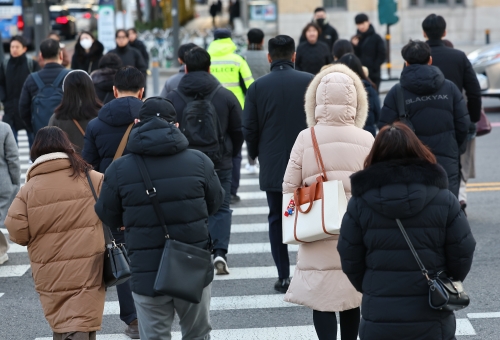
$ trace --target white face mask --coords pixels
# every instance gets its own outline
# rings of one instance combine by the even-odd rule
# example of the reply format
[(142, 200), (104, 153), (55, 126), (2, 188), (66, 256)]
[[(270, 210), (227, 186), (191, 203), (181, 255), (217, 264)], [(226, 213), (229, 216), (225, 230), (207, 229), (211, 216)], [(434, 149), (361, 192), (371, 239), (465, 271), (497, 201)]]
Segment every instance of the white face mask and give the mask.
[(94, 42), (90, 39), (81, 39), (80, 42), (81, 47), (84, 49), (90, 49), (93, 43)]

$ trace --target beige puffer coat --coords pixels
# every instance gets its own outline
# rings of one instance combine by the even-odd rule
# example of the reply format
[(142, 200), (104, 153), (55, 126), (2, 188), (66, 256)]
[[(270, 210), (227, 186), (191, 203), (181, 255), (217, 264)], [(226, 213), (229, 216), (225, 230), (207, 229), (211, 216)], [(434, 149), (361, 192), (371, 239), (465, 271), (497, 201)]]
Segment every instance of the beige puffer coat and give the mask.
[[(363, 169), (363, 163), (371, 148), (374, 140), (373, 136), (363, 128), (368, 112), (367, 95), (363, 84), (357, 75), (346, 66), (337, 64), (321, 72), (313, 79), (306, 93), (305, 104), (308, 126), (314, 126), (319, 147), (327, 174), (328, 180), (342, 180), (348, 200), (351, 196), (350, 175)], [(342, 311), (359, 307), (361, 303), (361, 294), (357, 292), (341, 269), (340, 257), (337, 251), (338, 235), (331, 238), (307, 244), (300, 245), (295, 273), (285, 297), (285, 301), (307, 306), (317, 311)], [(283, 193), (291, 193), (297, 188), (304, 185), (308, 186), (314, 183), (320, 172), (315, 159), (310, 127), (300, 133), (294, 145), (284, 178)]]
[[(52, 330), (57, 333), (80, 332), (90, 332), (100, 330), (101, 326), (105, 299), (105, 287), (103, 283), (103, 269), (105, 245), (102, 224), (94, 210), (95, 201), (85, 176), (75, 178), (70, 176), (73, 172), (68, 156), (64, 153), (50, 153), (37, 158), (27, 175), (27, 183), (20, 190), (10, 208), (5, 223), (12, 241), (21, 245), (27, 245), (36, 290), (39, 295), (45, 316)], [(92, 170), (90, 174), (96, 190), (100, 191), (104, 175)]]

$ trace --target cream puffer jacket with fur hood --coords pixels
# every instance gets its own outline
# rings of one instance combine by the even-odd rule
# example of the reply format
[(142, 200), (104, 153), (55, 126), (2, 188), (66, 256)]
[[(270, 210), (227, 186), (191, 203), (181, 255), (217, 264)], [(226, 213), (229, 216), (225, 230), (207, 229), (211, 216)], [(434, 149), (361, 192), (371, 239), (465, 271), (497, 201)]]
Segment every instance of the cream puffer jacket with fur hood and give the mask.
[[(359, 77), (345, 65), (337, 64), (324, 70), (315, 76), (306, 93), (305, 106), (308, 128), (300, 133), (294, 145), (284, 178), (283, 193), (291, 193), (298, 187), (311, 185), (321, 173), (315, 159), (310, 128), (314, 126), (315, 132), (327, 175), (328, 180), (342, 180), (348, 200), (351, 196), (350, 176), (355, 172), (362, 170), (364, 161), (371, 149), (374, 139), (371, 134), (363, 129), (368, 113), (367, 94)], [(285, 301), (307, 306), (318, 311), (342, 311), (359, 307), (361, 303), (361, 294), (355, 290), (341, 269), (340, 257), (337, 251), (338, 235), (327, 239), (307, 244), (300, 245), (295, 272), (288, 291), (285, 297)]]

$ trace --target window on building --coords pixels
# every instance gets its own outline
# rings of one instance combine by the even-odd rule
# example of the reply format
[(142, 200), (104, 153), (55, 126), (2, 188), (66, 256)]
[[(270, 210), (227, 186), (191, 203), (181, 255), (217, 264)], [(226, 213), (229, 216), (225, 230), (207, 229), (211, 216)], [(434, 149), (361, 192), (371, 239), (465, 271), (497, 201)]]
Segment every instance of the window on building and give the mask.
[(346, 9), (347, 7), (347, 0), (323, 0), (323, 6), (326, 8), (339, 8)]
[(462, 5), (464, 4), (464, 0), (410, 0), (410, 6), (416, 7), (417, 6), (425, 6), (442, 5), (446, 5), (450, 6), (457, 5)]

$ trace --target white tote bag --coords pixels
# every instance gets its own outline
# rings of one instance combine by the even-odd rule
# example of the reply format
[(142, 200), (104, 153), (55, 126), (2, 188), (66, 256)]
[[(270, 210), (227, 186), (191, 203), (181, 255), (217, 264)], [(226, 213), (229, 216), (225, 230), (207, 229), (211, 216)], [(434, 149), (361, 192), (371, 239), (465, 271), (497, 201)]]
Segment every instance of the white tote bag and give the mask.
[(324, 239), (339, 234), (342, 220), (347, 208), (347, 200), (342, 181), (335, 180), (328, 181), (313, 127), (311, 129), (314, 151), (318, 166), (322, 173), (317, 179), (315, 183), (308, 187), (303, 187), (296, 189), (294, 193), (286, 194), (283, 195), (283, 208), (284, 214), (282, 223), (283, 229), (283, 244), (299, 244), (312, 242)]

